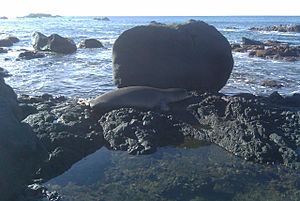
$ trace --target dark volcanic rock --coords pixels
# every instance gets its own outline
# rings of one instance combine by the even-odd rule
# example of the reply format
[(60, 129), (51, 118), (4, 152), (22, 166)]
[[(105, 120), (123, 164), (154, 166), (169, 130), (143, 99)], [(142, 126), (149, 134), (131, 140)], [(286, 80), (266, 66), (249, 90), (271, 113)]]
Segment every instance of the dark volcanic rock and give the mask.
[(122, 33), (113, 45), (113, 72), (114, 82), (120, 87), (139, 85), (144, 86), (150, 86), (160, 88), (170, 88), (175, 87), (179, 88), (194, 89), (204, 91), (219, 91), (226, 83), (229, 77), (233, 67), (233, 62), (230, 45), (224, 36), (213, 27), (201, 21), (196, 21), (192, 20), (187, 23), (175, 25), (155, 24), (151, 24), (147, 26), (137, 26)]
[(264, 27), (254, 27), (250, 28), (250, 30), (257, 31), (271, 31), (288, 32), (300, 32), (300, 24), (291, 24), (285, 25), (281, 24), (279, 25), (275, 25)]
[(36, 177), (45, 179), (46, 180), (58, 175), (62, 173), (71, 167), (71, 165), (84, 157), (100, 148), (103, 144), (103, 137), (101, 129), (97, 124), (97, 119), (92, 118), (87, 107), (77, 104), (76, 100), (67, 100), (63, 97), (59, 97), (55, 98), (49, 95), (44, 95), (40, 97), (32, 97), (24, 96), (19, 99), (20, 102), (30, 105), (37, 109), (37, 112), (27, 117), (24, 121), (31, 125), (37, 136), (50, 153), (49, 159), (42, 165), (41, 169)]
[(104, 138), (113, 150), (126, 150), (132, 154), (145, 154), (154, 152), (158, 147), (182, 142), (184, 136), (215, 143), (232, 153), (247, 160), (263, 163), (282, 163), (286, 165), (300, 168), (300, 154), (298, 150), (300, 145), (300, 96), (295, 95), (291, 97), (283, 97), (278, 94), (273, 94), (269, 97), (259, 97), (249, 94), (242, 94), (234, 96), (226, 96), (222, 94), (195, 94), (194, 96), (180, 103), (173, 104), (171, 112), (167, 114), (158, 113), (153, 111), (140, 111), (128, 108), (110, 111), (102, 117), (99, 122), (103, 129)]
[(300, 101), (293, 105), (288, 104), (288, 98), (274, 99), (273, 98), (256, 97), (250, 94), (242, 94), (237, 96), (229, 97), (221, 95), (207, 96), (201, 103), (195, 104), (190, 106), (189, 110), (195, 114), (200, 124), (209, 128), (208, 136), (206, 138), (217, 144), (232, 153), (248, 160), (259, 162), (276, 162), (283, 163), (287, 165), (295, 162), (299, 164), (300, 158), (296, 148), (300, 146), (300, 128), (299, 123), (300, 119), (300, 115), (299, 111)]
[(21, 40), (20, 39), (14, 36), (10, 36), (6, 38), (9, 40), (13, 43), (17, 43)]
[(99, 48), (103, 47), (103, 45), (99, 40), (95, 39), (86, 39), (82, 41), (81, 41), (79, 45), (77, 46), (80, 48)]
[(300, 60), (300, 46), (293, 46), (287, 43), (276, 41), (271, 41), (269, 40), (263, 43), (259, 41), (251, 41), (245, 42), (245, 38), (243, 38), (241, 44), (231, 44), (232, 51), (237, 52), (249, 52), (249, 56), (254, 56), (263, 58), (267, 59), (282, 60), (291, 61), (295, 61)]
[(32, 37), (32, 43), (35, 50), (46, 51), (57, 52), (55, 53), (70, 54), (76, 52), (77, 48), (76, 45), (72, 39), (61, 37), (61, 36), (57, 34), (53, 34), (48, 37), (38, 32), (35, 32)]
[(5, 48), (0, 48), (0, 53), (7, 53), (9, 51), (5, 49), (3, 49)]
[(9, 47), (13, 46), (13, 44), (18, 42), (20, 41), (17, 37), (11, 36), (9, 36), (3, 39), (0, 39), (0, 47)]
[(27, 51), (20, 53), (18, 57), (21, 59), (29, 60), (37, 58), (41, 58), (45, 57), (45, 54), (35, 51)]
[(39, 167), (42, 162), (46, 158), (48, 154), (36, 137), (28, 124), (21, 122), (21, 110), (18, 105), (17, 101), (17, 97), (12, 88), (5, 84), (2, 76), (0, 79), (0, 162), (1, 160), (0, 169), (0, 192), (2, 201), (8, 201), (13, 200), (19, 192), (25, 188), (25, 186), (31, 182), (32, 176)]
[(6, 38), (4, 39), (0, 39), (0, 47), (9, 47), (13, 46), (13, 43), (10, 39)]
[(264, 45), (262, 42), (254, 40), (244, 37), (242, 37), (242, 44), (245, 45)]
[(158, 146), (176, 145), (183, 142), (185, 136), (189, 136), (194, 132), (198, 132), (190, 126), (181, 122), (174, 120), (172, 116), (170, 115), (163, 114), (150, 111), (146, 112), (141, 111), (130, 108), (124, 108), (122, 109), (114, 110), (104, 115), (99, 122), (103, 129), (104, 138), (112, 149), (127, 151), (131, 154), (147, 154), (155, 152)]

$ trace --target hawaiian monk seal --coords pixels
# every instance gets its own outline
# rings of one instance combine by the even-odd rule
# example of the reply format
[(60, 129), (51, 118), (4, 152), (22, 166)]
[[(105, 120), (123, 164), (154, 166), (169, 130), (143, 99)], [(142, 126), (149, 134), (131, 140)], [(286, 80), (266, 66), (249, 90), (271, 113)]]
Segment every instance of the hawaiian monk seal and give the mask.
[(177, 88), (163, 89), (151, 87), (143, 86), (131, 86), (117, 89), (99, 96), (89, 101), (89, 105), (94, 111), (102, 113), (107, 111), (124, 107), (130, 107), (144, 109), (150, 109), (159, 108), (164, 111), (169, 110), (168, 103), (181, 101), (191, 96), (189, 94), (186, 89)]

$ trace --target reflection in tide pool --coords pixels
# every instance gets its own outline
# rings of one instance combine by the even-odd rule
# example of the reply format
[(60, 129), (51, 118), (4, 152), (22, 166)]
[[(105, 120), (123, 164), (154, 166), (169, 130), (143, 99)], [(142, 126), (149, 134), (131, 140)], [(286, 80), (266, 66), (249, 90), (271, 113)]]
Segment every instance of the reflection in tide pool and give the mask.
[(171, 201), (175, 200), (182, 201), (188, 200), (193, 201), (267, 201), (300, 201), (300, 172), (295, 170), (289, 170), (281, 166), (264, 166), (246, 162), (229, 154), (217, 146), (213, 145), (203, 145), (196, 148), (195, 144), (191, 144), (193, 148), (183, 148), (186, 146), (162, 148), (152, 155), (136, 156), (132, 156), (125, 152), (114, 152), (103, 148), (74, 165), (71, 169), (60, 176), (51, 180), (47, 184), (48, 190), (56, 190), (62, 195), (64, 201), (127, 201), (156, 200)]

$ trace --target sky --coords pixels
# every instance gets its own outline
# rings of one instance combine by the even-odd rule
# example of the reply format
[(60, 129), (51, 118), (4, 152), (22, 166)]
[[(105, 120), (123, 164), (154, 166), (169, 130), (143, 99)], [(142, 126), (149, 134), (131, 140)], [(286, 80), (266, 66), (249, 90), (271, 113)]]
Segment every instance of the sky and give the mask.
[(234, 0), (1, 0), (0, 16), (14, 17), (19, 16), (24, 16), (30, 13), (46, 13), (55, 15), (70, 16), (214, 16), (267, 15), (300, 15), (300, 0)]

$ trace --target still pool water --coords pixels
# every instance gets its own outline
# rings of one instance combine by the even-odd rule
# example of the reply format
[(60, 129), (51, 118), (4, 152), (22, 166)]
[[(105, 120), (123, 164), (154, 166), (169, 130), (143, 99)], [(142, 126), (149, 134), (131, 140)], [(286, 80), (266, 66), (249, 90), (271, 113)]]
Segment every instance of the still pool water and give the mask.
[(300, 172), (287, 169), (279, 165), (260, 165), (247, 162), (226, 152), (216, 145), (191, 145), (189, 144), (178, 147), (168, 147), (159, 149), (159, 151), (152, 155), (136, 156), (129, 155), (128, 153), (111, 151), (103, 148), (75, 164), (72, 168), (60, 176), (47, 182), (47, 187), (51, 190), (56, 190), (62, 195), (64, 201), (114, 201), (118, 200), (127, 201), (139, 201), (143, 200), (160, 201), (267, 201), (300, 201)]

